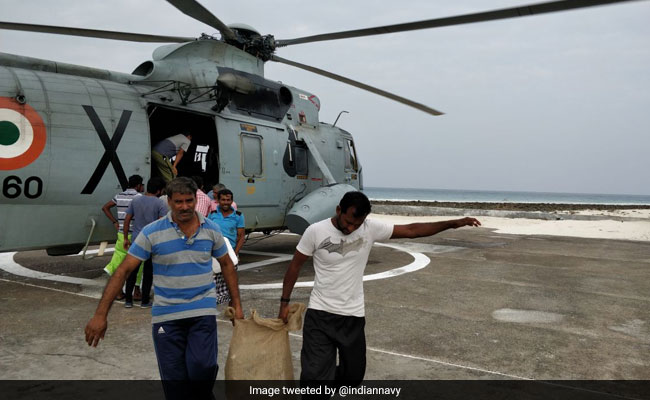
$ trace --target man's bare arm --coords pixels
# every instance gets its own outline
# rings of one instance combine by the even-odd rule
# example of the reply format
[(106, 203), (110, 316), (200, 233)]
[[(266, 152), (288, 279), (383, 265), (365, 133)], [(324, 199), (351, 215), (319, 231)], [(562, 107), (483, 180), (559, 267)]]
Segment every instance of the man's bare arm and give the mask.
[(218, 259), (217, 259), (221, 267), (221, 272), (225, 281), (231, 297), (231, 303), (235, 310), (235, 319), (244, 319), (241, 303), (239, 290), (237, 273), (230, 257), (227, 253)]
[(448, 229), (454, 229), (466, 226), (481, 226), (480, 222), (476, 218), (467, 217), (465, 218), (445, 221), (426, 223), (414, 223), (406, 225), (395, 225), (392, 234), (391, 239), (400, 238), (414, 238), (430, 236)]
[(174, 168), (178, 168), (177, 167), (185, 152), (184, 149), (180, 148), (175, 158), (173, 165)]
[(132, 214), (127, 214), (125, 218), (123, 230), (123, 237), (124, 237), (123, 241), (124, 249), (129, 249), (131, 243), (128, 237), (129, 235), (129, 229), (132, 218)]
[(128, 254), (117, 269), (106, 285), (104, 292), (93, 317), (88, 323), (85, 328), (86, 343), (90, 346), (96, 347), (101, 339), (103, 339), (107, 328), (107, 316), (113, 301), (121, 289), (126, 279), (132, 271), (136, 269), (142, 261)]
[(242, 247), (243, 247), (245, 235), (245, 229), (243, 228), (237, 228), (237, 238), (236, 245), (234, 250), (237, 256), (239, 256), (239, 253)]
[[(282, 298), (289, 299), (296, 282), (299, 276), (300, 269), (308, 258), (309, 256), (305, 255), (297, 250), (296, 250), (285, 274), (283, 282)], [(278, 318), (283, 320), (286, 324), (289, 310), (288, 303), (280, 301), (280, 308)]]
[(111, 208), (116, 206), (116, 203), (111, 200), (104, 204), (102, 208), (102, 210), (107, 217), (113, 224), (115, 226), (116, 230), (119, 230), (119, 221), (114, 218), (111, 212)]

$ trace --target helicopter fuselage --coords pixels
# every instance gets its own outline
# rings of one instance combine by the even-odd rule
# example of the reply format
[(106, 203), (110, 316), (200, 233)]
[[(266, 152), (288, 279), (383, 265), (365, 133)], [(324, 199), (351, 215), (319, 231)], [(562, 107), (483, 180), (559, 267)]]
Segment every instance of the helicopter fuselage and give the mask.
[(93, 243), (115, 240), (115, 229), (101, 211), (101, 206), (126, 187), (128, 175), (139, 174), (146, 180), (152, 175), (151, 147), (161, 139), (186, 131), (193, 134), (192, 145), (179, 166), (181, 175), (200, 175), (207, 184), (221, 183), (233, 191), (239, 208), (246, 215), (246, 230), (266, 231), (291, 226), (287, 219), (294, 207), (324, 209), (315, 214), (320, 217), (334, 212), (334, 203), (313, 197), (309, 204), (299, 204), (312, 192), (338, 186), (339, 190), (360, 189), (361, 171), (352, 137), (348, 132), (318, 120), (320, 102), (314, 94), (263, 78), (263, 62), (240, 50), (216, 40), (199, 40), (189, 43), (160, 47), (154, 54), (153, 60), (143, 63), (131, 75), (0, 53), (0, 121), (3, 137), (0, 148), (0, 251), (51, 248), (53, 254), (70, 252), (87, 242)]

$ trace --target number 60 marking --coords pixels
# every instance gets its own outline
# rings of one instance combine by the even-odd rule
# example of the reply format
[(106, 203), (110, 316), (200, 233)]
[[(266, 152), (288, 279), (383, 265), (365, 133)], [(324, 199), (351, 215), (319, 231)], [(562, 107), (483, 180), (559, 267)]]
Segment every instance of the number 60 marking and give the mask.
[(5, 178), (2, 185), (2, 193), (4, 197), (12, 199), (19, 197), (24, 192), (24, 196), (30, 199), (34, 199), (42, 195), (43, 181), (38, 177), (34, 176), (26, 178), (23, 186), (21, 186), (23, 183), (19, 177), (11, 175)]

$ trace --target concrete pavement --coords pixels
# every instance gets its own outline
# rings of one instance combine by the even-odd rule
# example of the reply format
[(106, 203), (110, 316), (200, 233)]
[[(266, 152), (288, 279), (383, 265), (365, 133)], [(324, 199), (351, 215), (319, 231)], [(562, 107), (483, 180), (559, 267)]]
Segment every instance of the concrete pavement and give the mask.
[[(406, 241), (390, 241), (403, 248), (374, 247), (365, 275), (385, 273), (387, 277), (365, 282), (368, 354), (367, 379), (626, 379), (650, 380), (650, 243), (644, 242), (496, 234), (487, 228), (465, 228), (428, 238)], [(43, 250), (15, 254), (4, 266), (12, 262), (33, 271), (42, 271), (55, 275), (82, 278), (79, 284), (16, 275), (0, 269), (0, 379), (159, 379), (151, 337), (149, 310), (136, 307), (129, 310), (116, 301), (110, 315), (107, 336), (97, 349), (87, 347), (82, 329), (94, 312), (105, 276), (102, 270), (110, 255), (83, 262), (79, 257), (48, 257)], [(262, 286), (281, 283), (288, 261), (273, 262), (274, 258), (292, 254), (298, 236), (279, 235), (262, 240), (250, 239), (241, 263), (258, 265), (240, 273), (244, 309), (256, 309), (264, 316), (275, 317), (279, 305), (280, 289)], [(219, 322), (219, 379), (222, 379), (231, 329), (228, 321)], [(428, 266), (396, 276), (390, 271), (415, 262), (409, 252), (430, 258)], [(299, 377), (300, 332), (291, 336), (295, 373)], [(308, 303), (309, 287), (295, 289), (291, 300)], [(313, 270), (310, 263), (302, 271), (300, 281), (313, 280)]]

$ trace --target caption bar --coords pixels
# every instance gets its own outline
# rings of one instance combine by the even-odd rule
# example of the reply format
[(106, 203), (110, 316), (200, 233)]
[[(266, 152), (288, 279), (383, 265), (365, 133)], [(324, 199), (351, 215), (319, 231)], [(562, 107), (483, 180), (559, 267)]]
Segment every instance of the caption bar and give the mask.
[(335, 386), (320, 385), (316, 386), (292, 387), (265, 387), (249, 386), (249, 395), (254, 395), (270, 397), (292, 395), (326, 395), (330, 397), (339, 397), (343, 398), (349, 395), (365, 395), (399, 397), (401, 391), (401, 387), (373, 387), (361, 385), (357, 387), (349, 386)]

